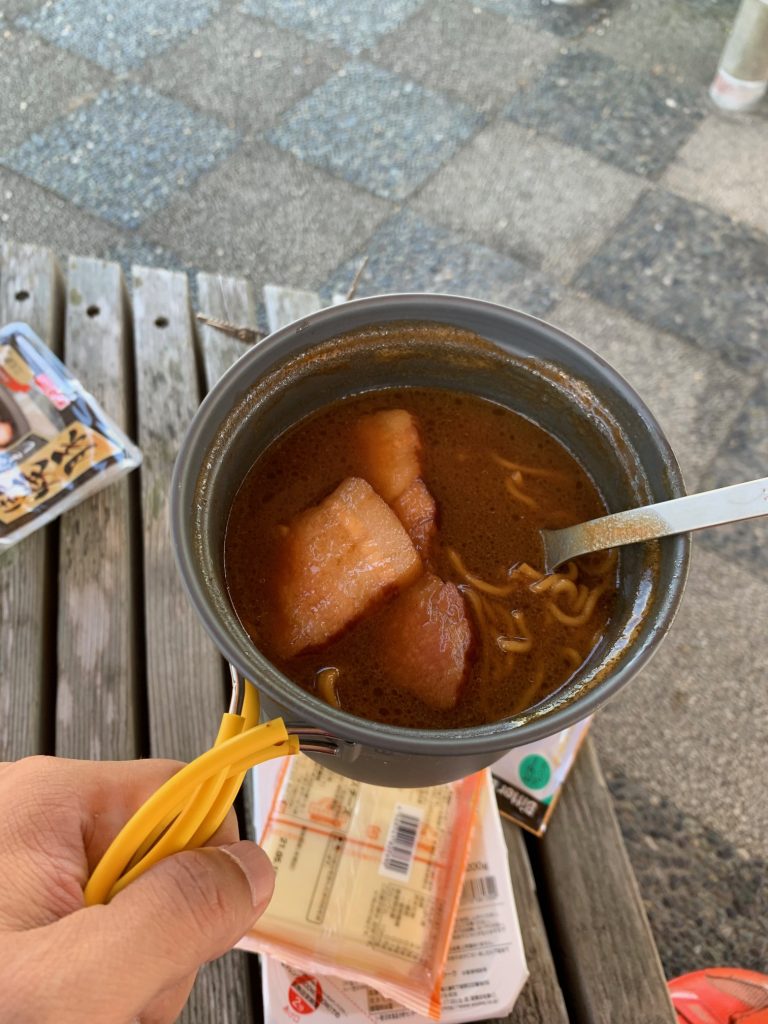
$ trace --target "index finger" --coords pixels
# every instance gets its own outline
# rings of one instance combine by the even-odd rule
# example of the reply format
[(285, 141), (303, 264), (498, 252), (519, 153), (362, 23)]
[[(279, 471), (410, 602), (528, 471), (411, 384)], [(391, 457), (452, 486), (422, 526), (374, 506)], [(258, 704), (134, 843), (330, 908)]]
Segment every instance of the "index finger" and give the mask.
[(30, 852), (41, 847), (84, 848), (89, 865), (97, 860), (123, 825), (154, 791), (183, 766), (180, 762), (161, 760), (114, 762), (93, 762), (41, 756), (34, 756), (0, 766), (0, 849), (9, 852), (20, 848)]

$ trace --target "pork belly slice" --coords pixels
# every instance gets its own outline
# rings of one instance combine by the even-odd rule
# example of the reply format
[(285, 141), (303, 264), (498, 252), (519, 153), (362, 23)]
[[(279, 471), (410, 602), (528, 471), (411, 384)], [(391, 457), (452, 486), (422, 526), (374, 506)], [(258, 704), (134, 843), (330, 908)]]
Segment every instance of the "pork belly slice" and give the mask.
[(360, 475), (367, 479), (377, 493), (389, 503), (400, 497), (421, 474), (421, 443), (416, 421), (412, 414), (402, 409), (393, 409), (362, 416), (355, 427), (360, 466)]
[(427, 561), (431, 542), (436, 532), (436, 505), (434, 499), (422, 479), (418, 478), (396, 499), (392, 501), (391, 506), (405, 528), (420, 555)]
[(357, 425), (357, 440), (361, 474), (392, 507), (405, 527), (420, 554), (426, 559), (430, 542), (436, 528), (436, 506), (433, 498), (422, 479), (421, 442), (416, 418), (404, 409), (394, 409), (362, 416)]
[(392, 590), (409, 586), (422, 572), (421, 560), (406, 531), (393, 511), (365, 480), (353, 477), (347, 479), (321, 503), (301, 513), (290, 522), (276, 553), (274, 628), (274, 646), (281, 656), (292, 657), (307, 649), (325, 644)]
[(413, 694), (432, 708), (446, 710), (455, 706), (468, 668), (468, 658), (472, 640), (472, 632), (462, 595), (453, 583), (447, 583), (432, 574), (425, 574), (395, 600), (386, 613), (382, 638), (383, 648), (392, 684)]

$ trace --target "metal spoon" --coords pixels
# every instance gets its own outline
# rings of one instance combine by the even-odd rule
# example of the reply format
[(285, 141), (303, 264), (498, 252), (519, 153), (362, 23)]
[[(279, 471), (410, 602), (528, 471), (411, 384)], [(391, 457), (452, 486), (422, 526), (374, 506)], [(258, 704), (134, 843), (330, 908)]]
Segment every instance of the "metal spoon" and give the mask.
[(609, 515), (577, 525), (557, 530), (540, 530), (544, 551), (545, 573), (551, 572), (560, 564), (580, 555), (604, 550), (614, 547), (756, 517), (768, 515), (768, 476), (759, 479)]

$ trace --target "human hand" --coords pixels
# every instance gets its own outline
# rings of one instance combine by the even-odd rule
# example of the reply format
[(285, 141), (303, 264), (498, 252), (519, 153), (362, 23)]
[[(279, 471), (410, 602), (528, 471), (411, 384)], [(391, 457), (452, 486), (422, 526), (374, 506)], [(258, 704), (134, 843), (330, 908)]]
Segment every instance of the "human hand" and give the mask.
[(83, 888), (104, 851), (134, 811), (181, 766), (171, 761), (93, 762), (36, 757), (0, 765), (0, 1021), (16, 1024), (133, 1024), (165, 1024), (176, 1020), (188, 996), (199, 966), (231, 949), (266, 908), (273, 891), (274, 872), (267, 856), (252, 842), (240, 842), (233, 812), (206, 848), (169, 856), (129, 885), (106, 906), (84, 907)]

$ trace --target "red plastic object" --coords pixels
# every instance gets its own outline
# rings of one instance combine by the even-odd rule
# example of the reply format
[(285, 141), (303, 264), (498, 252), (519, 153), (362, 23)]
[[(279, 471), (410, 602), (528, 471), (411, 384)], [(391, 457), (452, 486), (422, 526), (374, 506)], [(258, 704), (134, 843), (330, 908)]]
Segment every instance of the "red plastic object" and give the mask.
[(736, 968), (711, 968), (684, 975), (668, 982), (671, 999), (676, 1012), (679, 1024), (768, 1024), (768, 975)]

